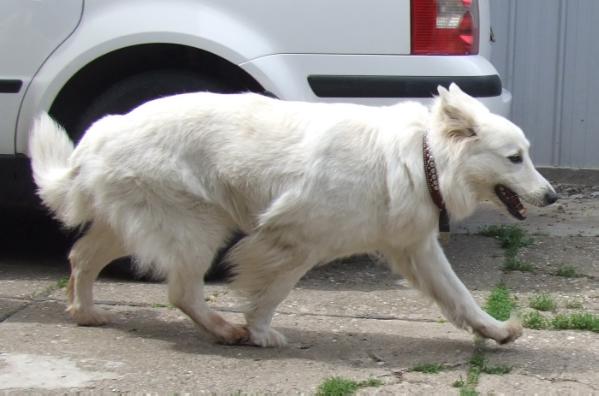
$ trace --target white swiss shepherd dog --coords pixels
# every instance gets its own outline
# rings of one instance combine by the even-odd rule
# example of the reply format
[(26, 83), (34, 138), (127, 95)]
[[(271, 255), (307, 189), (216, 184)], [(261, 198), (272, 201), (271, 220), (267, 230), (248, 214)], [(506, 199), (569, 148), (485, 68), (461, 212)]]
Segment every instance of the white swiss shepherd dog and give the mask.
[[(65, 131), (47, 115), (39, 117), (30, 135), (30, 152), (34, 176), (42, 201), (66, 227), (85, 229), (85, 233), (74, 245), (69, 255), (71, 267), (68, 311), (79, 325), (101, 325), (107, 321), (107, 314), (93, 306), (92, 284), (103, 267), (116, 258), (133, 255), (141, 271), (158, 271), (168, 278), (168, 300), (221, 343), (282, 346), (286, 338), (270, 326), (276, 308), (306, 271), (319, 264), (358, 253), (374, 252), (439, 306), (446, 318), (456, 326), (501, 343), (513, 341), (523, 333), (518, 320), (498, 321), (483, 311), (451, 268), (438, 241), (439, 210), (428, 191), (423, 161), (424, 140), (436, 164), (440, 192), (451, 219), (461, 219), (473, 212), (480, 201), (491, 200), (521, 219), (527, 214), (519, 198), (535, 206), (545, 206), (558, 199), (551, 185), (536, 171), (529, 156), (529, 143), (520, 129), (505, 118), (493, 114), (482, 104), (453, 85), (447, 89), (440, 87), (431, 107), (409, 101), (386, 107), (282, 101), (251, 93), (227, 95), (204, 93), (182, 94), (150, 101), (124, 115), (108, 115), (92, 125), (75, 148)], [(230, 323), (207, 306), (203, 292), (203, 277), (218, 249), (238, 229), (247, 235), (226, 254), (234, 272), (233, 286), (248, 298), (244, 325)]]

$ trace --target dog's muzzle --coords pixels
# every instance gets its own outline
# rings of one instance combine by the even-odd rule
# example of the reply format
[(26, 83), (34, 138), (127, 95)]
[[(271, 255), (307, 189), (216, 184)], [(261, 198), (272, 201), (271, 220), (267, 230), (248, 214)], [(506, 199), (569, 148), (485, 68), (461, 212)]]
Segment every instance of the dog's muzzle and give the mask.
[[(527, 215), (527, 210), (522, 203), (517, 193), (516, 193), (507, 186), (499, 184), (495, 186), (495, 192), (497, 196), (504, 205), (510, 214), (518, 220), (525, 220)], [(558, 199), (556, 192), (551, 189), (543, 195), (543, 198), (538, 200), (537, 206), (547, 206), (555, 203)]]

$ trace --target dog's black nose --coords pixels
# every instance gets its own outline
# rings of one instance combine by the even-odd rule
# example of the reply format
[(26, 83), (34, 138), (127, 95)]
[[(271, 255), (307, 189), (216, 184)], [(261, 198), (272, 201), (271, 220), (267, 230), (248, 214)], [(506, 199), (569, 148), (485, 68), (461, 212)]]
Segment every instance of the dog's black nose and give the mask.
[(558, 195), (553, 191), (549, 191), (551, 192), (547, 192), (544, 197), (544, 201), (546, 205), (550, 205), (554, 203), (558, 200)]

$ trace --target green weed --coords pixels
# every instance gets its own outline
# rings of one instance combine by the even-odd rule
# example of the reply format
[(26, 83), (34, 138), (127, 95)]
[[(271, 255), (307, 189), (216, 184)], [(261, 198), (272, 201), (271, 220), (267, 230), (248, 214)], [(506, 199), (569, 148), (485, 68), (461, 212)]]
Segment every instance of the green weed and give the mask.
[(492, 366), (488, 365), (488, 361), (481, 352), (476, 352), (470, 360), (471, 367), (477, 367), (479, 374), (481, 373), (497, 375), (507, 374), (507, 373), (511, 372), (511, 367), (503, 365), (496, 366)]
[(522, 323), (524, 327), (539, 330), (548, 328), (549, 323), (545, 317), (537, 311), (531, 311), (524, 314), (522, 318)]
[(466, 381), (460, 389), (460, 396), (476, 396), (479, 394), (476, 390), (480, 377), (481, 371), (480, 366), (482, 361), (484, 361), (484, 357), (480, 351), (475, 351), (470, 361), (470, 366), (468, 370)]
[(370, 378), (370, 379), (360, 382), (359, 385), (361, 387), (378, 387), (384, 385), (383, 381), (374, 378)]
[(530, 263), (520, 260), (513, 256), (506, 256), (506, 260), (505, 258), (503, 270), (508, 271), (513, 271), (530, 272), (534, 272), (534, 268)]
[(332, 377), (327, 379), (318, 387), (316, 395), (319, 396), (346, 396), (354, 394), (358, 389), (368, 387), (374, 387), (383, 385), (383, 382), (377, 379), (367, 379), (369, 380), (359, 382), (340, 377)]
[[(469, 362), (470, 365), (468, 371), (466, 381), (460, 380), (454, 382), (453, 387), (460, 387), (460, 396), (474, 396), (479, 395), (475, 388), (478, 384), (481, 373), (500, 375), (511, 372), (511, 367), (502, 365), (498, 366), (489, 366), (482, 352), (477, 349), (474, 353)], [(516, 306), (515, 301), (508, 288), (503, 284), (498, 284), (491, 292), (487, 298), (484, 308), (490, 315), (499, 320), (507, 320)]]
[(153, 308), (173, 308), (175, 307), (171, 304), (155, 303), (150, 306)]
[(442, 364), (434, 363), (424, 363), (416, 366), (411, 369), (410, 371), (420, 372), (430, 374), (436, 374), (443, 370), (443, 366)]
[(475, 389), (469, 386), (465, 386), (460, 389), (460, 396), (478, 396), (479, 394)]
[(555, 311), (557, 305), (554, 300), (550, 295), (546, 294), (539, 294), (532, 297), (529, 302), (530, 307), (540, 311)]
[(500, 241), (501, 247), (505, 249), (509, 256), (514, 256), (520, 248), (531, 245), (534, 241), (527, 233), (527, 232), (517, 225), (491, 225), (480, 230), (481, 235), (494, 238)]
[(578, 312), (579, 313), (565, 314), (558, 314), (552, 319), (551, 324), (554, 329), (563, 330), (569, 329), (572, 330), (585, 330), (599, 333), (599, 315), (595, 315), (590, 313)]
[(583, 312), (579, 312), (568, 314), (558, 314), (549, 319), (540, 314), (538, 311), (533, 311), (526, 313), (523, 317), (523, 323), (524, 327), (535, 329), (571, 330), (585, 330), (599, 333), (599, 315)]
[(475, 396), (479, 394), (476, 390), (480, 377), (481, 373), (496, 375), (502, 375), (511, 372), (511, 367), (506, 365), (490, 366), (482, 352), (482, 351), (476, 349), (469, 362), (470, 365), (468, 371), (466, 381), (462, 380), (461, 378), (453, 383), (452, 386), (460, 389), (460, 396)]
[(60, 289), (63, 288), (64, 288), (68, 285), (69, 279), (68, 275), (63, 277), (61, 277), (57, 282), (56, 287)]
[(580, 275), (573, 266), (569, 265), (563, 265), (559, 267), (555, 273), (556, 276), (571, 278), (579, 277)]
[(496, 375), (504, 375), (510, 373), (512, 369), (512, 367), (505, 365), (499, 365), (497, 366), (485, 366), (483, 371), (482, 372), (487, 374)]
[(568, 300), (565, 305), (566, 308), (569, 309), (582, 309), (583, 307), (583, 303), (579, 300)]
[(505, 320), (509, 319), (511, 313), (515, 306), (515, 302), (506, 286), (502, 284), (495, 287), (487, 298), (484, 308), (491, 316), (498, 320)]

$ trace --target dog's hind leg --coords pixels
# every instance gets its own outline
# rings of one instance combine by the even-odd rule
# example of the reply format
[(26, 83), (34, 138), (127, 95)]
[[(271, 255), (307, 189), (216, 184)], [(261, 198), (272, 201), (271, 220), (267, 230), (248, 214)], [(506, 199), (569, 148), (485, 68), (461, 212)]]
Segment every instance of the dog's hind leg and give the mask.
[(170, 271), (168, 277), (168, 293), (170, 302), (186, 314), (202, 329), (213, 335), (220, 342), (226, 344), (237, 344), (246, 343), (248, 339), (248, 335), (247, 331), (244, 327), (232, 324), (226, 320), (216, 312), (210, 309), (206, 303), (204, 297), (203, 271), (197, 271), (191, 272), (181, 267)]
[(407, 278), (413, 285), (436, 302), (447, 319), (460, 328), (469, 327), (476, 333), (486, 338), (491, 338), (501, 344), (513, 341), (522, 334), (522, 328), (519, 322), (512, 320), (504, 322), (498, 321), (480, 308), (470, 293), (454, 272), (444, 254), (436, 238), (431, 238), (419, 246), (406, 252), (386, 253), (394, 268)]
[[(192, 319), (199, 327), (212, 335), (220, 342), (226, 344), (236, 344), (245, 343), (248, 338), (247, 330), (243, 326), (230, 323), (207, 305), (204, 296), (204, 275), (210, 266), (211, 260), (219, 247), (231, 231), (228, 219), (211, 208), (201, 213), (195, 213), (189, 216), (189, 221), (182, 217), (164, 228), (174, 230), (167, 235), (176, 237), (160, 249), (162, 257), (157, 257), (162, 267), (166, 269), (168, 274), (168, 293), (169, 301)], [(187, 232), (176, 232), (186, 228)], [(156, 240), (166, 240), (169, 238), (159, 238)]]
[(90, 326), (101, 325), (107, 323), (107, 314), (93, 307), (93, 283), (102, 269), (113, 260), (127, 255), (120, 242), (110, 227), (95, 220), (91, 225), (88, 231), (74, 245), (69, 254), (69, 259), (71, 267), (71, 274), (67, 290), (69, 304), (67, 310), (79, 325)]
[(280, 246), (253, 234), (245, 238), (237, 244), (229, 256), (234, 268), (235, 276), (232, 287), (241, 291), (249, 299), (245, 314), (250, 343), (262, 347), (284, 346), (287, 341), (283, 335), (270, 327), (276, 307), (285, 299), (295, 284), (312, 266), (305, 253), (297, 251), (289, 246)]

